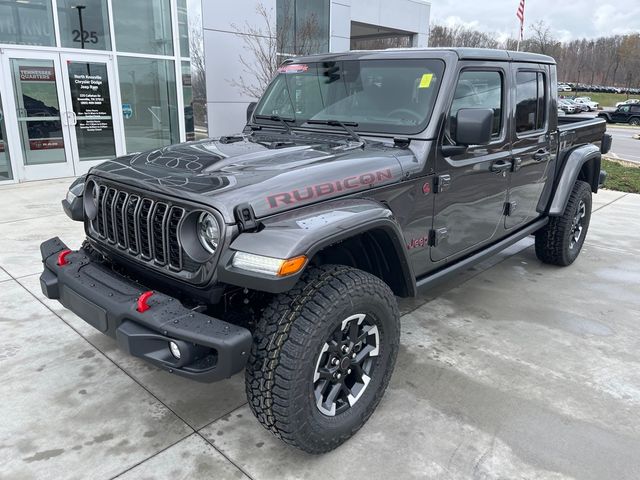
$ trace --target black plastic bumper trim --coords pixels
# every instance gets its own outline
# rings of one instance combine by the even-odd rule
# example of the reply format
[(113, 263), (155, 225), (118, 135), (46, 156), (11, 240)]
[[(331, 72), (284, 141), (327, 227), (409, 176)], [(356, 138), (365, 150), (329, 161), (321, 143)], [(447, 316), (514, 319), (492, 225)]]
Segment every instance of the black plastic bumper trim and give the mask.
[[(45, 268), (39, 280), (45, 297), (58, 300), (67, 308), (100, 331), (118, 340), (119, 345), (130, 354), (144, 359), (170, 372), (202, 382), (211, 382), (221, 380), (241, 371), (245, 366), (252, 342), (252, 336), (249, 330), (189, 309), (173, 298), (156, 291), (149, 301), (150, 309), (142, 314), (136, 310), (136, 302), (141, 293), (149, 289), (114, 272), (105, 266), (92, 260), (87, 252), (82, 249), (67, 256), (69, 265), (57, 266), (57, 253), (68, 248), (57, 237), (44, 242), (40, 247)], [(169, 343), (173, 339), (185, 349), (185, 356), (179, 362), (170, 354)]]

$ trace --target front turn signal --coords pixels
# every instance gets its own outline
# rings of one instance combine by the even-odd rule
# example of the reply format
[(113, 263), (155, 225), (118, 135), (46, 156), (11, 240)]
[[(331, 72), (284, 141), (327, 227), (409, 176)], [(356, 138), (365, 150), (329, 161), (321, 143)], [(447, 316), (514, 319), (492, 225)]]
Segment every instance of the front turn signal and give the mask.
[(294, 258), (283, 261), (281, 265), (277, 275), (282, 277), (292, 275), (297, 273), (303, 269), (307, 261), (307, 257), (303, 255)]

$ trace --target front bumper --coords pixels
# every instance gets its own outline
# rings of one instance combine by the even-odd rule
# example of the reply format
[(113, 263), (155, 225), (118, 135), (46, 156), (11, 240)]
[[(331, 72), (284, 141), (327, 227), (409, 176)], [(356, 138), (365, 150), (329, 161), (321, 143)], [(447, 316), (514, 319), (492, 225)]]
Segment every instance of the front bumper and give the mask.
[[(169, 372), (201, 382), (211, 382), (230, 377), (244, 368), (252, 342), (252, 336), (249, 330), (191, 310), (172, 297), (155, 291), (148, 301), (149, 309), (143, 312), (138, 311), (137, 302), (141, 294), (148, 289), (92, 260), (87, 252), (81, 249), (66, 256), (67, 264), (60, 266), (58, 260), (59, 253), (67, 249), (66, 245), (57, 237), (45, 242), (40, 246), (44, 267), (40, 280), (42, 291), (47, 298), (59, 300), (63, 305), (98, 330), (116, 339), (120, 348), (132, 355), (142, 358)], [(169, 341), (176, 342), (182, 354), (177, 360), (169, 350)]]

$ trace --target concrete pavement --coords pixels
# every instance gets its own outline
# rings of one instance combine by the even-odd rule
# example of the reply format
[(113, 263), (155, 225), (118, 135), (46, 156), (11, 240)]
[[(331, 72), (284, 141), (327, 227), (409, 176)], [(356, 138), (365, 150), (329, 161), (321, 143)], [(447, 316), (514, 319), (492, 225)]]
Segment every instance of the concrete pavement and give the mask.
[(613, 125), (608, 125), (607, 130), (613, 137), (612, 149), (610, 153), (612, 157), (640, 164), (640, 140), (635, 139), (634, 136), (640, 135), (640, 128), (622, 127), (617, 127)]
[(413, 478), (461, 479), (476, 478), (521, 478), (640, 479), (640, 231), (640, 195), (604, 191), (594, 197), (596, 210), (582, 255), (571, 268), (555, 268), (538, 263), (528, 239), (422, 297), (402, 302), (402, 341), (396, 371), (380, 407), (360, 433), (341, 448), (324, 456), (310, 456), (285, 446), (257, 425), (245, 403), (242, 375), (213, 385), (202, 385), (169, 375), (120, 352), (112, 341), (57, 304), (42, 297), (38, 285), (40, 241), (56, 234), (71, 246), (79, 246), (83, 236), (81, 225), (68, 220), (58, 207), (69, 180), (0, 187), (0, 290), (0, 323), (4, 337), (0, 350), (2, 372), (0, 412), (0, 479), (53, 478), (170, 478), (251, 478), (255, 479), (342, 478), (362, 479)]

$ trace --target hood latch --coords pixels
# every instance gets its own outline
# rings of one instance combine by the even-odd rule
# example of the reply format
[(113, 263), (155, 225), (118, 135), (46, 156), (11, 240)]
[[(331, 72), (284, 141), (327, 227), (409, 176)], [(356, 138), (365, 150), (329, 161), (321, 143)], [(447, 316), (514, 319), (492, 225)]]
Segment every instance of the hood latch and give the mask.
[(255, 219), (255, 214), (252, 207), (249, 203), (245, 203), (238, 205), (235, 209), (235, 217), (238, 223), (241, 232), (250, 232), (259, 230), (259, 222)]

